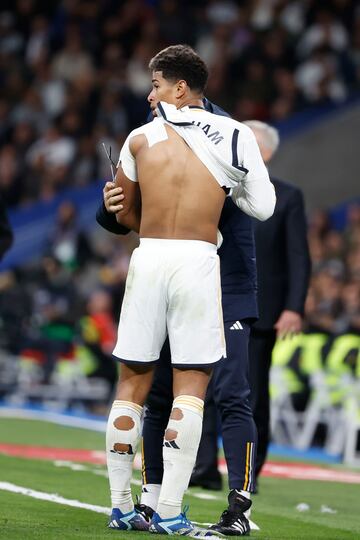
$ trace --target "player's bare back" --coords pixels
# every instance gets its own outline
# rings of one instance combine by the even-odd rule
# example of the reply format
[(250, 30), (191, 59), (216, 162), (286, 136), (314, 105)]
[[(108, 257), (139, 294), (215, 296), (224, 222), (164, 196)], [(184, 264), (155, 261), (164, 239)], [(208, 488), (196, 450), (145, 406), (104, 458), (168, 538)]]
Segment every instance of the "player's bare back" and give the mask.
[(136, 159), (136, 163), (142, 204), (140, 228), (139, 235), (143, 238), (177, 239), (200, 240), (216, 244), (218, 223), (225, 197), (225, 192), (209, 171), (181, 137), (169, 126), (165, 126), (168, 138), (149, 147), (146, 135), (137, 135), (130, 140), (130, 149)]

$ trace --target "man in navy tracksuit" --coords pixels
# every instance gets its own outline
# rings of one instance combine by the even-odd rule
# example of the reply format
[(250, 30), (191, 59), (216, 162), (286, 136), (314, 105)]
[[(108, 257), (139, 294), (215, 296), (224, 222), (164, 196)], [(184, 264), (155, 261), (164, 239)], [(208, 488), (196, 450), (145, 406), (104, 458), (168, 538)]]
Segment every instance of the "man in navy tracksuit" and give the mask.
[[(229, 508), (222, 515), (219, 522), (211, 529), (225, 534), (240, 535), (248, 533), (250, 529), (248, 520), (244, 514), (251, 506), (250, 494), (254, 489), (257, 434), (249, 399), (250, 390), (248, 379), (248, 345), (251, 322), (258, 318), (257, 305), (256, 264), (253, 231), (251, 218), (245, 214), (227, 197), (225, 201), (219, 224), (219, 229), (223, 237), (223, 242), (218, 252), (220, 259), (222, 299), (227, 356), (215, 365), (206, 401), (216, 406), (220, 415), (224, 450), (229, 476)], [(143, 494), (138, 509), (148, 516), (155, 507), (163, 475), (162, 461), (162, 449), (164, 433), (170, 413), (173, 399), (170, 354), (168, 339), (163, 347), (154, 377), (153, 385), (147, 400), (143, 431)], [(217, 449), (214, 443), (209, 448), (206, 441), (206, 434), (210, 434), (211, 428), (207, 423), (205, 412), (204, 424), (205, 439), (201, 442), (199, 452), (205, 458), (198, 460), (203, 464), (209, 463), (209, 471), (216, 469)], [(117, 234), (125, 234), (129, 231), (117, 223), (114, 213), (107, 212), (104, 202), (98, 209), (97, 220), (105, 229)], [(202, 469), (194, 473), (194, 481), (207, 479), (210, 483), (207, 487), (216, 487), (219, 478), (207, 478), (207, 472), (202, 464)], [(221, 109), (204, 98), (204, 107), (215, 114), (226, 115)]]

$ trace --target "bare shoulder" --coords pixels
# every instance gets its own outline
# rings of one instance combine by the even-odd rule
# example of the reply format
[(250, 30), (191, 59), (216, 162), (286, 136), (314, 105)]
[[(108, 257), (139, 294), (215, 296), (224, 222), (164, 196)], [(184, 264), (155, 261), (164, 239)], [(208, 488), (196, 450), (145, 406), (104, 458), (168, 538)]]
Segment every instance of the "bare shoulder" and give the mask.
[(153, 121), (133, 130), (129, 136), (129, 143), (131, 152), (135, 157), (137, 152), (138, 152), (145, 147), (150, 147), (157, 143), (167, 139), (167, 135), (164, 124), (160, 119), (156, 118)]
[(130, 152), (131, 150), (132, 155), (136, 157), (137, 153), (146, 145), (147, 147), (147, 140), (145, 134), (141, 133), (140, 133), (138, 134), (137, 134), (132, 137), (131, 138), (129, 142)]

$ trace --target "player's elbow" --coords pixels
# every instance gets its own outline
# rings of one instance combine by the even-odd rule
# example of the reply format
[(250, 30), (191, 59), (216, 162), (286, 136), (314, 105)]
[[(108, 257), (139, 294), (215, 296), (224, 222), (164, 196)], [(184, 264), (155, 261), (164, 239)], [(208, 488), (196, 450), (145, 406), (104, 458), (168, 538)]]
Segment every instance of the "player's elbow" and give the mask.
[(255, 210), (255, 216), (258, 220), (262, 221), (265, 221), (271, 217), (273, 215), (275, 207), (275, 201), (267, 201)]
[(140, 217), (140, 212), (135, 208), (125, 208), (116, 214), (116, 219), (118, 223), (124, 227), (133, 231), (137, 232), (139, 231)]
[(264, 195), (261, 200), (260, 203), (256, 209), (256, 213), (255, 217), (261, 221), (265, 221), (270, 218), (273, 214), (275, 209), (276, 201), (276, 197), (274, 188), (272, 184), (270, 184), (270, 188)]
[(119, 224), (124, 225), (126, 226), (127, 222), (132, 220), (134, 212), (133, 209), (129, 208), (130, 207), (126, 207), (116, 213), (116, 219)]

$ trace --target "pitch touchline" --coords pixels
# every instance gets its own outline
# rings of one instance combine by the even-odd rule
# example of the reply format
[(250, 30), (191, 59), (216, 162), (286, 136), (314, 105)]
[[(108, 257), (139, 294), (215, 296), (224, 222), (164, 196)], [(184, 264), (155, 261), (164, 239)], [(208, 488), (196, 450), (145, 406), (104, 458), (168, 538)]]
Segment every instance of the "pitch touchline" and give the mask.
[[(103, 514), (109, 515), (111, 509), (107, 507), (85, 503), (72, 499), (67, 499), (61, 496), (54, 494), (43, 492), (20, 486), (7, 482), (0, 482), (0, 490), (7, 491), (14, 493), (20, 494), (34, 498), (39, 500), (43, 500), (59, 504), (88, 510)], [(192, 522), (198, 525), (207, 526), (211, 524), (195, 522)], [(195, 493), (191, 495), (196, 496)]]
[(56, 494), (52, 494), (38, 491), (28, 488), (20, 486), (7, 482), (0, 482), (0, 489), (2, 490), (20, 494), (28, 496), (36, 499), (48, 501), (56, 503), (73, 507), (80, 508), (93, 511), (98, 513), (109, 514), (110, 508), (90, 504), (81, 502), (73, 499), (67, 499)]

